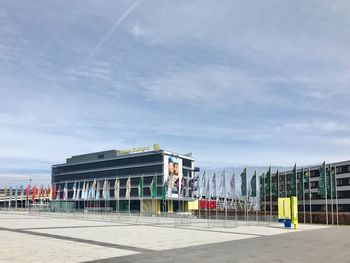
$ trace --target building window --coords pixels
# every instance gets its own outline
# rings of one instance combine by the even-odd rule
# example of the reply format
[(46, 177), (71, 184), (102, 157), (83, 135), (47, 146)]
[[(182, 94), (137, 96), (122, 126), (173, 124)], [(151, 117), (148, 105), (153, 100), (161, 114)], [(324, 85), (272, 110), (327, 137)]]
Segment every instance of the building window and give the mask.
[(98, 157), (98, 159), (100, 159), (104, 158), (104, 154), (99, 154)]

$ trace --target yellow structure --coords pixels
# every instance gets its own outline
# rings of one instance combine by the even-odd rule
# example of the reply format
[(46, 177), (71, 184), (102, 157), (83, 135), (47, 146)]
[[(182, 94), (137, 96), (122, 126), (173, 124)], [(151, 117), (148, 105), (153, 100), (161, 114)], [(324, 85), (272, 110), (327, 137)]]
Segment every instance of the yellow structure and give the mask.
[(194, 200), (196, 201), (189, 201), (188, 204), (188, 211), (194, 210), (198, 210), (198, 200)]
[(292, 224), (294, 225), (294, 229), (297, 229), (298, 227), (298, 202), (297, 197), (293, 196), (292, 198), (291, 196), (292, 206)]
[(278, 219), (291, 219), (291, 205), (290, 198), (278, 198)]

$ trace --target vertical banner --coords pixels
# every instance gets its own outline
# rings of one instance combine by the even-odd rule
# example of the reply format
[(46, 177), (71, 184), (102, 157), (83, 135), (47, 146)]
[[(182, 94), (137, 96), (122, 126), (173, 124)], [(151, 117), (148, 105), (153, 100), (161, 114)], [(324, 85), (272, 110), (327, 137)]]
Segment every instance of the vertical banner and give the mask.
[(169, 197), (178, 198), (180, 197), (181, 187), (181, 183), (183, 175), (182, 163), (182, 159), (172, 156), (164, 155), (164, 182), (166, 186), (166, 196)]

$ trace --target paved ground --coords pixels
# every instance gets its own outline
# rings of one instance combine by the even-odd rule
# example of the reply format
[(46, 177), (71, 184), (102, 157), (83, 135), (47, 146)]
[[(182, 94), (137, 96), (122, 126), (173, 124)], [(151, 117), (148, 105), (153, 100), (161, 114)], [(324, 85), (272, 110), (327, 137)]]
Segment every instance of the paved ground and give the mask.
[(350, 227), (328, 227), (316, 225), (301, 225), (299, 231), (283, 229), (279, 224), (252, 226), (240, 225), (236, 227), (218, 227), (206, 228), (206, 220), (186, 222), (175, 226), (171, 219), (140, 218), (128, 218), (102, 217), (98, 215), (81, 218), (77, 216), (70, 218), (46, 214), (38, 215), (0, 211), (0, 262), (82, 262), (86, 261), (101, 262), (226, 262), (349, 262)]

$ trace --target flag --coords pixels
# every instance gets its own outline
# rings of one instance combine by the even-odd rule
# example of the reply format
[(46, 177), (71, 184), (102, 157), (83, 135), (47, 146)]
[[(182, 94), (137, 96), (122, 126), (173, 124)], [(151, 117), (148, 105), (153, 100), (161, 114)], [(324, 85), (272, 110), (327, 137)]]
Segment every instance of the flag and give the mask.
[(152, 199), (156, 198), (157, 195), (157, 191), (155, 178), (154, 176), (150, 185), (150, 190)]
[(260, 185), (260, 198), (264, 197), (265, 195), (265, 173), (264, 173), (259, 177)]
[(269, 166), (268, 172), (266, 174), (266, 192), (267, 196), (270, 196), (271, 194), (271, 166)]
[(272, 195), (276, 197), (278, 197), (279, 193), (279, 172), (277, 169), (277, 171), (274, 177), (273, 176), (272, 191)]
[(210, 180), (209, 175), (206, 179), (206, 192), (205, 190), (206, 194), (206, 198), (210, 198)]
[(37, 196), (36, 199), (40, 199), (41, 195), (43, 192), (43, 186), (42, 184), (37, 192)]
[(100, 185), (100, 181), (97, 181), (96, 187), (96, 191), (95, 200), (99, 200), (100, 198), (100, 190), (101, 186)]
[(287, 176), (285, 172), (284, 175), (282, 187), (282, 195), (283, 197), (287, 197)]
[(80, 196), (80, 190), (81, 192), (80, 186), (80, 182), (78, 182), (78, 186), (77, 193), (76, 192), (75, 200), (79, 200)]
[(68, 195), (67, 182), (66, 182), (64, 186), (63, 193), (63, 200), (67, 200), (68, 199)]
[(233, 173), (230, 181), (230, 192), (232, 198), (235, 194), (235, 173)]
[(60, 200), (61, 189), (61, 185), (59, 185), (58, 188), (56, 196), (56, 200)]
[(15, 194), (15, 199), (17, 203), (18, 195), (18, 188), (16, 185)]
[(166, 198), (166, 182), (164, 182), (162, 188), (162, 197), (161, 195), (163, 202)]
[(241, 194), (242, 196), (246, 196), (247, 194), (247, 169), (245, 168), (241, 174)]
[(85, 200), (86, 182), (84, 181), (81, 192), (81, 199), (84, 200)]
[(102, 191), (102, 198), (106, 200), (107, 198), (106, 192), (108, 191), (106, 191), (107, 187), (107, 180), (105, 179), (103, 184)]
[(30, 189), (31, 191), (30, 185), (27, 185), (26, 190), (26, 200), (28, 201), (30, 193)]
[(47, 199), (52, 200), (52, 191), (50, 183), (47, 188)]
[(24, 198), (24, 187), (22, 184), (20, 187), (21, 191), (20, 198), (22, 201)]
[(72, 199), (75, 200), (76, 196), (76, 189), (77, 191), (76, 185), (76, 181), (75, 181), (72, 188), (73, 190), (73, 195)]
[(114, 188), (114, 198), (117, 200), (119, 200), (119, 196), (120, 184), (118, 176), (115, 181)]
[(32, 202), (34, 202), (36, 194), (37, 194), (37, 188), (35, 184), (32, 190)]
[(254, 171), (254, 173), (251, 179), (251, 183), (250, 181), (251, 187), (251, 195), (252, 197), (256, 197), (256, 191), (257, 193), (256, 184), (256, 171)]
[(296, 165), (295, 163), (293, 170), (291, 180), (291, 186), (290, 195), (293, 196), (297, 196), (297, 170)]
[[(308, 169), (304, 174), (304, 178), (305, 176), (304, 180), (307, 184), (308, 185), (308, 189), (312, 188), (310, 186), (309, 188), (310, 182), (310, 174)], [(309, 194), (311, 194), (310, 191)]]
[(332, 191), (333, 189), (331, 187), (332, 182), (331, 177), (331, 169), (330, 164), (326, 169), (326, 175), (327, 191), (327, 196), (330, 197), (332, 196)]
[(131, 181), (130, 176), (129, 176), (126, 182), (126, 192), (125, 197), (126, 199), (130, 199), (131, 185)]
[(320, 168), (319, 170), (320, 174), (318, 188), (318, 194), (322, 196), (325, 196), (326, 192), (326, 187), (325, 183), (326, 177), (326, 166), (325, 161)]
[(46, 200), (47, 198), (47, 190), (45, 187), (44, 192), (43, 199)]
[(89, 198), (94, 199), (96, 198), (96, 185), (97, 183), (95, 178), (94, 180), (91, 187), (91, 197)]
[(217, 196), (216, 189), (216, 175), (215, 172), (212, 178), (212, 185), (211, 194), (210, 196), (215, 198)]
[(224, 170), (222, 174), (220, 184), (219, 191), (221, 192), (218, 194), (222, 196), (220, 197), (226, 198), (226, 185), (225, 170)]
[(332, 197), (335, 198), (336, 198), (337, 185), (336, 178), (336, 167), (333, 167), (332, 172), (331, 170), (332, 180), (331, 178), (332, 184), (332, 191), (333, 189), (332, 193), (333, 193)]
[(143, 178), (141, 175), (138, 188), (138, 192), (139, 198), (143, 198)]
[(206, 177), (205, 172), (204, 172), (201, 179), (200, 191), (199, 196), (200, 198), (205, 195), (204, 191), (205, 193), (206, 183)]
[(110, 184), (109, 180), (107, 180), (106, 191), (106, 200), (110, 200)]
[(7, 193), (8, 191), (6, 187), (4, 189), (5, 200), (6, 199)]
[(94, 196), (92, 195), (93, 193), (93, 182), (89, 183), (88, 184), (88, 198), (89, 200), (93, 199)]
[(57, 191), (56, 184), (53, 184), (52, 187), (52, 193), (51, 197), (52, 195), (52, 200), (55, 200), (57, 195)]
[(303, 168), (302, 166), (300, 179), (299, 183), (300, 181), (300, 185), (299, 189), (300, 187), (300, 192), (303, 197), (304, 195), (304, 186), (305, 180), (304, 182), (305, 177), (304, 172), (305, 174), (304, 170), (304, 166)]

